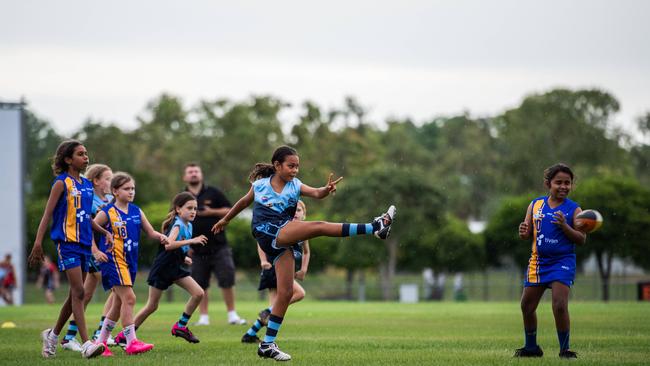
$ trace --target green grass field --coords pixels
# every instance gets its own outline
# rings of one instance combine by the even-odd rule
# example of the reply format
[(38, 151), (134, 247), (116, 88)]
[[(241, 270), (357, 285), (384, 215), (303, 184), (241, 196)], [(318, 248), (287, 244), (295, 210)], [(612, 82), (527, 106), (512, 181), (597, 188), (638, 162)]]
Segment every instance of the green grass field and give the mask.
[[(566, 362), (557, 358), (558, 346), (549, 300), (544, 300), (538, 310), (538, 341), (547, 354), (541, 359), (518, 360), (511, 357), (514, 349), (522, 345), (523, 331), (518, 303), (449, 302), (416, 304), (329, 302), (304, 301), (290, 308), (278, 338), (280, 348), (293, 356), (292, 365), (452, 365), (555, 364)], [(239, 343), (245, 327), (226, 325), (224, 315), (213, 306), (212, 326), (192, 328), (202, 343), (193, 345), (169, 334), (170, 327), (182, 310), (182, 303), (165, 303), (138, 332), (139, 339), (155, 343), (155, 350), (146, 354), (128, 357), (121, 350), (113, 348), (115, 355), (112, 359), (81, 360), (80, 354), (59, 349), (55, 360), (43, 360), (40, 355), (40, 331), (52, 325), (59, 310), (58, 306), (28, 305), (20, 308), (8, 307), (0, 308), (0, 322), (14, 321), (18, 328), (0, 330), (0, 365), (32, 365), (46, 362), (50, 365), (91, 363), (96, 364), (117, 365), (128, 361), (130, 365), (242, 365), (271, 364), (276, 361), (258, 359), (255, 345)], [(579, 353), (579, 359), (571, 363), (590, 365), (621, 364), (650, 364), (650, 303), (610, 303), (572, 302), (570, 306), (572, 324), (571, 347)], [(251, 319), (264, 304), (260, 302), (239, 302), (238, 311)], [(101, 306), (94, 304), (88, 308), (89, 320), (95, 326)]]

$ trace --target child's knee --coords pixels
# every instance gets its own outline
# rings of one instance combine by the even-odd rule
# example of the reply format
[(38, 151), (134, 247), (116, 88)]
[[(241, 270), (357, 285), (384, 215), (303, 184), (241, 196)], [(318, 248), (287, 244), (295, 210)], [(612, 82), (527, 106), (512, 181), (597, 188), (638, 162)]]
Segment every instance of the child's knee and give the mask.
[(556, 313), (567, 313), (568, 311), (568, 303), (565, 299), (560, 299), (556, 300), (554, 299), (552, 303), (553, 311)]
[(199, 288), (192, 296), (195, 300), (200, 301), (202, 300), (205, 295), (205, 293), (203, 289)]
[(121, 300), (122, 304), (124, 305), (131, 306), (135, 306), (136, 301), (136, 297), (134, 293), (131, 292), (123, 296), (123, 297)]
[(148, 311), (151, 313), (156, 311), (158, 309), (159, 303), (157, 302), (148, 302), (146, 306)]
[(85, 292), (83, 286), (74, 286), (70, 288), (70, 292), (71, 300), (78, 300), (83, 301), (85, 296)]
[(302, 289), (294, 289), (294, 296), (297, 302), (303, 299), (305, 295), (305, 291)]
[(293, 287), (281, 290), (279, 288), (277, 292), (277, 297), (281, 298), (283, 300), (288, 301), (292, 298), (293, 294)]

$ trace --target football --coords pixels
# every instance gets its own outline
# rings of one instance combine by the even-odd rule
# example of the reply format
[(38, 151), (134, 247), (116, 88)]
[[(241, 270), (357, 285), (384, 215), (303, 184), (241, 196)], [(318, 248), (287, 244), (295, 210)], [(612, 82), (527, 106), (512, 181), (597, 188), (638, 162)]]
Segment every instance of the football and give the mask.
[(576, 216), (575, 225), (576, 223), (576, 229), (582, 231), (586, 233), (590, 233), (595, 231), (599, 229), (603, 223), (603, 219), (601, 214), (595, 210), (589, 209), (583, 211)]

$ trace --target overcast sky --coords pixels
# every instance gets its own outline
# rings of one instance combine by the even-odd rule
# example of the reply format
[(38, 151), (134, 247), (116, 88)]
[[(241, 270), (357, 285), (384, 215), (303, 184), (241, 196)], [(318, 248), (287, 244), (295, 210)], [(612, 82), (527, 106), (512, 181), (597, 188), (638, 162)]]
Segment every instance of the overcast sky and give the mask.
[(493, 115), (518, 104), (526, 94), (556, 87), (582, 88), (597, 87), (613, 93), (623, 106), (615, 121), (630, 131), (637, 116), (650, 109), (650, 1), (392, 1), (173, 1), (124, 1), (96, 2), (83, 0), (59, 1), (3, 0), (0, 10), (0, 100), (15, 101), (24, 96), (38, 116), (49, 120), (64, 135), (75, 130), (89, 117), (133, 128), (136, 116), (143, 113), (146, 103), (164, 91), (180, 96), (188, 107), (203, 98), (225, 97), (240, 100), (252, 94), (271, 94), (297, 104), (309, 98), (326, 108), (341, 105), (345, 95), (353, 95), (370, 110), (370, 118), (379, 122), (390, 116), (409, 117), (421, 122), (440, 115), (450, 115), (467, 110), (474, 116)]

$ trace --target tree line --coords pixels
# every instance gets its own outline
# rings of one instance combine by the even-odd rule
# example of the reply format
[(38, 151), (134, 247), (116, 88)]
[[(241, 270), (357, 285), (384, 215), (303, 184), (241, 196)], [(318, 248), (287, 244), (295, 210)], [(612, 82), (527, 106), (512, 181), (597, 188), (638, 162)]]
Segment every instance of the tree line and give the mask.
[[(240, 102), (226, 99), (204, 100), (188, 107), (180, 97), (164, 93), (148, 103), (132, 129), (122, 128), (111, 122), (89, 119), (72, 136), (60, 136), (47, 121), (26, 109), (25, 122), (27, 145), (27, 238), (31, 245), (52, 182), (49, 158), (63, 138), (77, 138), (87, 146), (92, 162), (106, 163), (115, 171), (127, 171), (136, 178), (136, 201), (158, 227), (174, 194), (183, 188), (181, 177), (185, 162), (197, 162), (202, 166), (207, 184), (219, 186), (233, 203), (249, 189), (248, 174), (255, 163), (269, 160), (274, 148), (285, 143), (297, 148), (301, 158), (300, 179), (313, 186), (323, 185), (329, 172), (345, 177), (336, 196), (322, 201), (306, 201), (309, 219), (362, 222), (380, 214), (390, 203), (399, 207), (399, 222), (386, 243), (363, 237), (347, 239), (319, 238), (314, 241), (313, 269), (334, 266), (346, 269), (350, 286), (356, 273), (360, 282), (366, 269), (376, 269), (382, 279), (383, 298), (392, 298), (392, 281), (396, 271), (416, 271), (429, 267), (437, 273), (477, 270), (513, 263), (523, 271), (530, 253), (530, 243), (518, 240), (517, 228), (531, 199), (545, 193), (542, 178), (544, 168), (558, 162), (568, 163), (578, 176), (571, 197), (585, 208), (599, 209), (606, 222), (600, 231), (589, 236), (587, 245), (578, 249), (579, 261), (595, 253), (606, 296), (612, 257), (624, 257), (643, 267), (650, 268), (647, 252), (650, 247), (650, 112), (637, 118), (638, 136), (616, 127), (614, 119), (621, 106), (614, 96), (605, 91), (556, 89), (526, 96), (520, 105), (495, 116), (441, 116), (419, 123), (409, 119), (389, 119), (380, 127), (368, 119), (366, 109), (355, 99), (348, 96), (340, 106), (326, 110), (311, 101), (304, 101), (296, 118), (291, 121), (282, 116), (291, 105), (273, 96), (253, 96)], [(248, 221), (241, 219), (229, 226), (228, 235), (239, 268), (257, 270), (258, 260)], [(488, 221), (486, 232), (474, 235), (465, 223), (472, 218)], [(141, 246), (141, 261), (145, 266), (152, 261), (156, 248), (153, 243)]]

